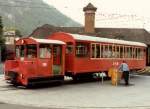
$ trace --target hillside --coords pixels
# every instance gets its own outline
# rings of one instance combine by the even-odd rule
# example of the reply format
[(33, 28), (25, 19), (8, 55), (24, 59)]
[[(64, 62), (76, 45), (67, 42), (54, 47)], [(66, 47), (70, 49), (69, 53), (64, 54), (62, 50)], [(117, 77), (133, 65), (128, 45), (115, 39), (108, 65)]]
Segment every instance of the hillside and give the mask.
[(36, 28), (44, 24), (48, 24), (56, 26), (63, 26), (67, 27), (72, 26), (77, 26), (75, 27), (81, 26), (80, 24), (74, 21), (68, 17), (59, 12), (58, 10), (51, 6), (50, 6), (42, 1), (43, 0), (26, 0), (28, 1), (22, 0), (2, 0), (4, 1), (0, 1), (0, 17), (1, 15), (3, 19), (3, 23), (6, 28), (15, 28), (20, 30), (23, 35), (25, 35), (29, 34)]

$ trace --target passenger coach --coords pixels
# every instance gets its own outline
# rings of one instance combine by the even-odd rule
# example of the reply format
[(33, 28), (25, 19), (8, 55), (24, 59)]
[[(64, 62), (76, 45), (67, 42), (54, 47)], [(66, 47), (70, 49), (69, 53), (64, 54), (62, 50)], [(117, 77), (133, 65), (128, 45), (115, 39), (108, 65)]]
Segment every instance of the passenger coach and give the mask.
[(53, 39), (62, 41), (66, 43), (65, 62), (65, 71), (67, 76), (71, 76), (75, 79), (83, 75), (90, 75), (94, 73), (106, 72), (107, 73), (109, 69), (113, 66), (117, 66), (124, 60), (126, 60), (131, 70), (136, 70), (145, 68), (146, 64), (146, 46), (144, 43), (128, 41), (114, 39), (102, 38), (98, 37), (81, 35), (77, 34), (72, 34), (68, 33), (58, 32), (59, 33), (55, 33), (48, 37), (48, 39)]

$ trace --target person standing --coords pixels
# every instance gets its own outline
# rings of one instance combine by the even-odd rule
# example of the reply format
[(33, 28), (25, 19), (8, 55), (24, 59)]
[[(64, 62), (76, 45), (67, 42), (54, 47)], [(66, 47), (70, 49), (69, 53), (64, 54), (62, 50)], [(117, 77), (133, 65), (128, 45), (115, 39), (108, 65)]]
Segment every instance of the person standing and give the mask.
[(121, 71), (122, 72), (125, 83), (125, 85), (129, 85), (129, 66), (128, 65), (124, 60), (119, 67), (119, 71)]

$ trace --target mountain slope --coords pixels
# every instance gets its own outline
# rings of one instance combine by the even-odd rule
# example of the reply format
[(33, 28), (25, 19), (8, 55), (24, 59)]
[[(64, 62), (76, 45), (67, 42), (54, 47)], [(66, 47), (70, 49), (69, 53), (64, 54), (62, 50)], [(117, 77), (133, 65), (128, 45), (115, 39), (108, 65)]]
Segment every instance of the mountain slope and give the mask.
[(1, 1), (0, 2), (0, 16), (2, 16), (4, 25), (6, 28), (10, 28), (10, 27), (14, 28), (14, 27), (20, 30), (22, 34), (30, 34), (35, 28), (44, 24), (50, 24), (56, 26), (67, 26), (65, 27), (74, 26), (81, 26), (80, 24), (74, 21), (68, 17), (59, 12), (58, 10), (51, 6), (50, 6), (42, 1), (43, 0), (36, 0), (38, 1), (30, 0), (25, 1), (21, 0), (5, 0)]

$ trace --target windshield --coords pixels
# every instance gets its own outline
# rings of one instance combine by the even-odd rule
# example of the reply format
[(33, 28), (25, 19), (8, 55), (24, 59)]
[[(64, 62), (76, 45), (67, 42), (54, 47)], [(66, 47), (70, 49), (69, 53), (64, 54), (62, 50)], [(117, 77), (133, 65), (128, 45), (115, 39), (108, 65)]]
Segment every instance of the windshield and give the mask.
[(34, 44), (29, 44), (27, 45), (17, 45), (16, 48), (16, 56), (17, 58), (21, 57), (25, 57), (25, 52), (26, 50), (26, 54), (27, 58), (36, 58), (37, 56), (37, 46)]
[(40, 44), (39, 49), (40, 47), (40, 58), (51, 58), (51, 50), (50, 45), (46, 44)]
[(22, 57), (24, 57), (24, 53), (25, 49), (24, 45), (17, 45), (16, 48), (16, 56), (17, 58)]
[(30, 58), (36, 58), (37, 56), (37, 46), (34, 44), (29, 44), (31, 45), (26, 45), (27, 51), (27, 57)]

